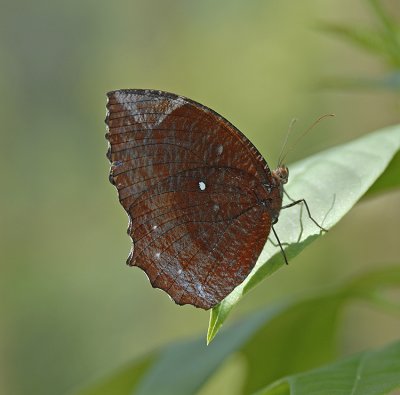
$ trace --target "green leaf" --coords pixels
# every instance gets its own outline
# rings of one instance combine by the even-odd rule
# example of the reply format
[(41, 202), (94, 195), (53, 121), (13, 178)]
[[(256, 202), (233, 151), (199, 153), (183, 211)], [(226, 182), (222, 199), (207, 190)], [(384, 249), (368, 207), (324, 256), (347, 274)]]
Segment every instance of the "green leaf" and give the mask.
[(199, 338), (178, 342), (167, 346), (157, 352), (153, 353), (151, 357), (139, 360), (119, 370), (108, 378), (81, 391), (73, 393), (77, 395), (104, 395), (108, 394), (123, 395), (158, 395), (195, 394), (230, 354), (242, 346), (254, 333), (262, 325), (280, 312), (283, 306), (275, 306), (254, 314), (248, 319), (228, 329), (224, 336), (214, 342), (212, 347), (207, 347), (203, 338)]
[[(328, 229), (335, 225), (354, 205), (366, 192), (383, 172), (400, 147), (400, 126), (393, 126), (365, 136), (346, 144), (324, 151), (297, 163), (290, 167), (290, 180), (286, 189), (289, 195), (294, 199), (303, 198), (307, 200), (312, 214), (316, 221)], [(217, 306), (211, 310), (210, 324), (207, 337), (208, 343), (213, 339), (228, 316), (231, 310), (240, 299), (260, 282), (281, 267), (284, 262), (278, 247), (267, 242), (253, 270), (244, 282), (240, 285)], [(288, 213), (287, 209), (280, 213), (279, 221), (275, 228), (282, 242), (289, 243), (286, 251), (289, 261), (309, 244), (320, 236), (320, 231), (305, 215), (300, 219), (301, 212), (299, 207), (292, 207)]]
[(184, 341), (167, 346), (160, 354), (159, 358), (153, 365), (138, 387), (134, 392), (135, 395), (169, 395), (184, 394), (186, 395), (195, 394), (199, 389), (231, 353), (240, 348), (260, 327), (278, 314), (283, 307), (279, 306), (275, 306), (252, 315), (250, 319), (244, 321), (230, 328), (224, 333), (227, 335), (222, 337), (215, 342), (212, 347), (207, 347), (203, 338), (198, 338), (194, 340)]
[(383, 40), (386, 44), (387, 52), (391, 59), (391, 63), (396, 67), (400, 67), (400, 34), (399, 23), (383, 8), (380, 0), (368, 0), (374, 13), (380, 21), (383, 30), (380, 34)]
[[(180, 394), (195, 395), (199, 390), (224, 362), (226, 358), (236, 352), (246, 361), (247, 369), (243, 390), (243, 394), (249, 394), (285, 376), (298, 373), (316, 367), (333, 360), (336, 354), (337, 320), (343, 307), (358, 298), (377, 303), (385, 308), (389, 301), (381, 297), (387, 289), (400, 285), (400, 266), (385, 268), (362, 276), (339, 287), (314, 296), (303, 299), (298, 298), (268, 308), (245, 317), (242, 321), (226, 330), (207, 347), (202, 338), (183, 341), (170, 345), (114, 373), (111, 377), (92, 387), (78, 393), (78, 395), (103, 395), (107, 394), (124, 395), (175, 395)], [(264, 370), (263, 366), (268, 366), (268, 370)]]
[(131, 363), (122, 368), (109, 377), (92, 384), (81, 390), (73, 392), (76, 395), (126, 395), (131, 393), (135, 389), (137, 385), (154, 361), (156, 357), (155, 355), (151, 355), (142, 358)]
[(394, 36), (394, 34), (398, 29), (398, 25), (394, 19), (389, 15), (382, 6), (381, 1), (382, 0), (369, 0), (370, 5), (375, 15), (376, 15), (387, 32), (391, 32)]
[[(387, 290), (400, 287), (400, 266), (393, 266), (374, 271), (363, 275), (337, 288), (315, 296), (294, 302), (259, 328), (239, 350), (246, 357), (247, 373), (243, 389), (243, 394), (249, 394), (285, 376), (301, 372), (316, 367), (333, 360), (336, 355), (336, 337), (340, 314), (343, 308), (353, 301), (360, 299), (369, 301), (386, 310), (400, 312), (400, 306), (387, 298)], [(268, 369), (262, 368), (268, 365)]]
[(378, 31), (367, 28), (361, 28), (352, 26), (348, 26), (340, 24), (325, 23), (320, 25), (320, 29), (325, 32), (329, 33), (344, 39), (360, 48), (365, 50), (368, 52), (378, 54), (386, 57), (387, 53), (387, 44)]
[(382, 395), (400, 387), (400, 340), (386, 347), (376, 351), (367, 351), (339, 362), (311, 371), (285, 378), (261, 391), (257, 392), (257, 395), (276, 395), (274, 394), (287, 395), (294, 394), (299, 395), (324, 394), (347, 395)]
[(319, 82), (317, 86), (318, 89), (337, 89), (341, 90), (345, 89), (370, 90), (387, 90), (400, 91), (400, 72), (393, 72), (382, 76), (374, 78), (370, 77), (334, 77), (326, 78)]
[[(243, 395), (251, 394), (256, 390), (286, 375), (310, 369), (333, 360), (336, 356), (336, 339), (338, 316), (344, 301), (341, 292), (334, 292), (329, 294), (303, 300), (290, 305), (278, 315), (258, 329), (239, 351), (246, 357), (247, 375), (244, 382)], [(266, 365), (269, 369), (262, 369)]]
[(386, 170), (370, 188), (365, 195), (365, 197), (371, 197), (383, 192), (392, 190), (400, 187), (400, 179), (399, 175), (400, 163), (400, 152), (398, 152), (393, 158)]
[(380, 23), (379, 27), (374, 29), (352, 25), (350, 26), (341, 24), (329, 23), (320, 23), (319, 29), (341, 38), (346, 41), (370, 53), (379, 55), (391, 66), (395, 68), (400, 67), (400, 54), (399, 29), (398, 24), (382, 7), (379, 1), (373, 0), (369, 0), (373, 11)]

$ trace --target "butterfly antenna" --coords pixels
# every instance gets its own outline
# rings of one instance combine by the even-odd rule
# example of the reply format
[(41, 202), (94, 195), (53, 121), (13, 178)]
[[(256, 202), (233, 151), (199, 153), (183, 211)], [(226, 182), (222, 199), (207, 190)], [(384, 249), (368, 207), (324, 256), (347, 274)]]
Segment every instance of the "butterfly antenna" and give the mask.
[[(336, 115), (334, 114), (326, 114), (320, 117), (315, 121), (301, 134), (289, 148), (280, 160), (278, 165), (282, 165), (282, 164), (287, 156), (293, 149), (302, 138), (307, 134), (320, 122), (324, 119), (329, 117), (333, 117)], [(286, 138), (285, 143), (287, 139), (288, 138)]]
[(289, 136), (293, 130), (293, 128), (298, 119), (294, 118), (293, 118), (290, 123), (287, 131), (283, 145), (282, 145), (280, 153), (278, 159), (278, 166), (276, 167), (280, 167), (282, 163), (282, 156), (287, 144)]

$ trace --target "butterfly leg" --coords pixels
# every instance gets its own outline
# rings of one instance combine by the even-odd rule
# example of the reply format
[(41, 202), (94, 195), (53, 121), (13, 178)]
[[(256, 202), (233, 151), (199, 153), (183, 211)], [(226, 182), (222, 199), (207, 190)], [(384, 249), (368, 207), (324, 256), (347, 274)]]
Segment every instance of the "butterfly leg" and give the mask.
[(277, 234), (273, 226), (272, 225), (272, 229), (275, 237), (278, 243), (280, 248), (286, 264), (288, 265), (288, 260), (284, 250)]
[(293, 201), (293, 202), (282, 207), (281, 209), (285, 209), (296, 205), (299, 204), (304, 204), (304, 205), (306, 208), (309, 218), (313, 221), (315, 225), (323, 231), (328, 232), (328, 230), (327, 230), (317, 223), (315, 219), (312, 216), (307, 203), (305, 199), (301, 199), (299, 200)]
[(291, 197), (290, 196), (286, 191), (287, 190), (283, 189), (283, 192), (288, 199), (292, 202), (296, 202), (294, 201), (296, 200)]
[[(301, 205), (300, 208), (300, 222), (299, 220), (300, 226), (300, 232), (297, 241), (299, 243), (302, 237), (303, 231), (304, 230), (303, 227), (302, 217), (303, 209), (303, 205)], [(283, 192), (288, 199), (292, 202), (295, 202), (295, 200), (287, 193), (285, 189), (283, 189)]]
[[(280, 245), (277, 243), (275, 243), (271, 237), (268, 237), (268, 239), (274, 247), (278, 247)], [(284, 242), (280, 244), (283, 246), (287, 247), (291, 244)]]

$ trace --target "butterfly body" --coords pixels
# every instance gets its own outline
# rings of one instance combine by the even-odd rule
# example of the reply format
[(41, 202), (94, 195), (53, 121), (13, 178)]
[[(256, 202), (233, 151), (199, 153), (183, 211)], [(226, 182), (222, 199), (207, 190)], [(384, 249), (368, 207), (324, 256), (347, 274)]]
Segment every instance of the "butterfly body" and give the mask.
[(286, 167), (282, 166), (271, 172), (265, 160), (249, 140), (235, 127), (214, 111), (189, 99), (166, 92), (151, 90), (119, 90), (108, 93), (107, 113), (106, 122), (108, 129), (106, 137), (109, 142), (108, 157), (111, 163), (110, 180), (117, 189), (120, 202), (128, 214), (130, 221), (128, 231), (133, 243), (127, 264), (142, 268), (146, 273), (152, 285), (167, 292), (176, 303), (193, 305), (200, 308), (209, 309), (217, 304), (245, 279), (255, 264), (273, 224), (277, 221), (282, 206), (283, 184), (287, 182), (288, 173)]

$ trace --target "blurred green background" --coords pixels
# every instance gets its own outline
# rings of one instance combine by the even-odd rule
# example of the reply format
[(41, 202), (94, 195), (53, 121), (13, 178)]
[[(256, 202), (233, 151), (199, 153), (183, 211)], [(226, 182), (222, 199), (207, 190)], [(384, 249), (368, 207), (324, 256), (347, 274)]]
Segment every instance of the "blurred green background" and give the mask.
[[(315, 89), (321, 80), (332, 75), (377, 75), (385, 70), (380, 62), (316, 28), (320, 22), (375, 23), (365, 1), (326, 0), (214, 1), (175, 0), (95, 1), (52, 1), (2, 0), (0, 13), (1, 167), (2, 177), (0, 227), (1, 259), (0, 394), (61, 394), (163, 344), (194, 334), (206, 334), (208, 313), (189, 307), (177, 307), (163, 292), (152, 289), (143, 272), (124, 265), (131, 244), (126, 234), (127, 218), (108, 179), (104, 118), (106, 91), (121, 88), (156, 88), (182, 94), (215, 109), (243, 131), (274, 168), (290, 119), (298, 117), (298, 132), (322, 114), (334, 112), (338, 117), (321, 124), (296, 147), (289, 162), (384, 126), (399, 122), (399, 96), (389, 91), (348, 91)], [(330, 285), (379, 265), (398, 262), (400, 193), (394, 192), (378, 198), (363, 201), (337, 227), (249, 295), (235, 311), (233, 318), (290, 294), (299, 294)], [(361, 304), (348, 311), (340, 342), (344, 354), (388, 342), (399, 334), (399, 321), (373, 312)], [(397, 0), (383, 2), (391, 12), (400, 16)]]

